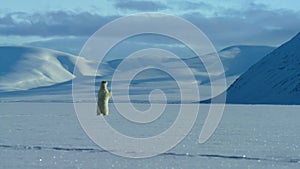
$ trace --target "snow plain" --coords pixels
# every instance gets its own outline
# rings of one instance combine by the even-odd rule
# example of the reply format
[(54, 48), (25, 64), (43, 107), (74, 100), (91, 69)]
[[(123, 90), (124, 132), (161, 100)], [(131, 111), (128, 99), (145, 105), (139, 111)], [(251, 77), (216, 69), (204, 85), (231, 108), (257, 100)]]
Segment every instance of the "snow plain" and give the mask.
[[(0, 103), (1, 110), (0, 115), (0, 168), (16, 169), (21, 168), (82, 168), (150, 168), (197, 168), (206, 169), (210, 168), (229, 169), (251, 168), (256, 169), (291, 169), (300, 167), (300, 131), (299, 114), (300, 106), (260, 105), (226, 105), (222, 120), (214, 135), (204, 144), (198, 144), (198, 137), (209, 105), (200, 104), (200, 112), (193, 128), (186, 138), (171, 150), (155, 157), (143, 159), (133, 159), (116, 156), (94, 144), (84, 132), (79, 123), (72, 103), (6, 102), (8, 103)], [(114, 128), (125, 134), (143, 137), (149, 135), (154, 135), (169, 127), (176, 116), (179, 104), (169, 104), (167, 109), (157, 122), (141, 125), (134, 124), (125, 119), (114, 109), (113, 104), (110, 104), (111, 113), (106, 119)], [(140, 109), (146, 109), (148, 104), (134, 104)]]

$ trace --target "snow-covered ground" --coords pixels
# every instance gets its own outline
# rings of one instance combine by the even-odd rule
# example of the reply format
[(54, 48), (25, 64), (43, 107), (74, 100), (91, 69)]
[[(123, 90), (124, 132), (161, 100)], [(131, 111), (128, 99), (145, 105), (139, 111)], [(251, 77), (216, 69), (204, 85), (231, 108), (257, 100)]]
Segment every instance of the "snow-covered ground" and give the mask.
[[(8, 103), (0, 103), (0, 168), (71, 168), (147, 168), (151, 169), (156, 168), (219, 168), (238, 169), (242, 168), (265, 169), (284, 168), (291, 169), (300, 167), (300, 122), (299, 106), (251, 105), (227, 105), (221, 123), (212, 137), (204, 144), (198, 144), (198, 138), (205, 116), (208, 105), (203, 104), (194, 127), (187, 137), (173, 149), (158, 156), (144, 159), (132, 159), (116, 156), (94, 144), (83, 131), (77, 119), (72, 103), (31, 103), (12, 102)], [(134, 136), (154, 135), (169, 127), (176, 116), (179, 104), (171, 104), (164, 114), (157, 122), (143, 125), (138, 125), (130, 122), (118, 114), (111, 104), (111, 114), (105, 118), (113, 127), (123, 133)], [(144, 109), (147, 104), (134, 104), (140, 109)]]

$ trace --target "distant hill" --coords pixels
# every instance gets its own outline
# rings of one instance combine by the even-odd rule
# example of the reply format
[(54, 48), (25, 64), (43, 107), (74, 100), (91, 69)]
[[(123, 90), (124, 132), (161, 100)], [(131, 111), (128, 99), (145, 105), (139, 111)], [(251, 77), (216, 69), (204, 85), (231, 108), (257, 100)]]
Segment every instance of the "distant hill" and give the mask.
[(289, 41), (285, 43), (254, 65), (246, 72), (235, 81), (228, 90), (227, 95), (227, 102), (232, 103), (266, 104), (300, 104), (300, 33), (299, 33)]

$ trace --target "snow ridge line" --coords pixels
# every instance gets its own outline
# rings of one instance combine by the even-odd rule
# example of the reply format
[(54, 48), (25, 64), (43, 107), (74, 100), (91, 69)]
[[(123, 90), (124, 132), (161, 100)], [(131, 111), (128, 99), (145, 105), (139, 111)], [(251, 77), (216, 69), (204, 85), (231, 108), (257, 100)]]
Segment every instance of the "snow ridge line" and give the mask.
[[(170, 156), (185, 157), (189, 157), (193, 158), (194, 157), (215, 158), (229, 159), (242, 160), (247, 160), (260, 162), (265, 161), (274, 162), (295, 163), (300, 163), (300, 159), (296, 158), (268, 158), (252, 157), (248, 157), (244, 155), (243, 156), (233, 155), (229, 155), (209, 154), (195, 154), (183, 153), (165, 152), (167, 153), (163, 153), (159, 156)], [(110, 151), (93, 148), (80, 148), (52, 147), (36, 146), (16, 145), (0, 145), (0, 149), (4, 149), (23, 150), (46, 150), (65, 151), (70, 152), (74, 151), (76, 152), (80, 152), (97, 153), (95, 152), (105, 153), (112, 152)]]
[(34, 146), (18, 145), (0, 145), (0, 148), (10, 149), (17, 150), (50, 150), (65, 151), (69, 151), (86, 152), (109, 152), (105, 150), (103, 150), (92, 148), (76, 148), (56, 147), (50, 147), (38, 146)]
[(162, 155), (176, 156), (180, 156), (197, 157), (201, 157), (214, 158), (231, 159), (242, 160), (259, 161), (257, 162), (266, 161), (278, 162), (293, 163), (300, 163), (300, 159), (295, 158), (291, 159), (277, 158), (268, 158), (252, 157), (248, 157), (244, 155), (243, 156), (231, 155), (227, 155), (209, 154), (191, 154), (187, 153), (185, 154), (173, 153), (169, 152), (171, 153), (163, 153)]

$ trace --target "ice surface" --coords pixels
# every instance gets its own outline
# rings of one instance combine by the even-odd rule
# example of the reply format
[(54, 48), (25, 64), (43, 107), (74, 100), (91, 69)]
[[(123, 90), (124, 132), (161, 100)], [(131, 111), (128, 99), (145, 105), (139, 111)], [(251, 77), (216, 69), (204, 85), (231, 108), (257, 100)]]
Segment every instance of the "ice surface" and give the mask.
[[(173, 149), (158, 156), (144, 159), (132, 159), (116, 156), (94, 144), (84, 132), (80, 126), (73, 108), (73, 103), (0, 103), (0, 157), (1, 161), (0, 168), (124, 168), (214, 168), (222, 168), (235, 169), (245, 168), (284, 169), (300, 168), (300, 139), (299, 106), (251, 105), (227, 105), (221, 123), (212, 137), (205, 144), (198, 144), (198, 138), (208, 107), (204, 104), (200, 106), (200, 112), (194, 127), (187, 137)], [(177, 115), (179, 105), (171, 103), (160, 118), (153, 123), (140, 125), (132, 123), (121, 116), (110, 103), (111, 114), (106, 117), (111, 126), (122, 133), (135, 137), (147, 137), (161, 132), (170, 126)], [(148, 104), (134, 104), (137, 108), (143, 110), (147, 108)]]

